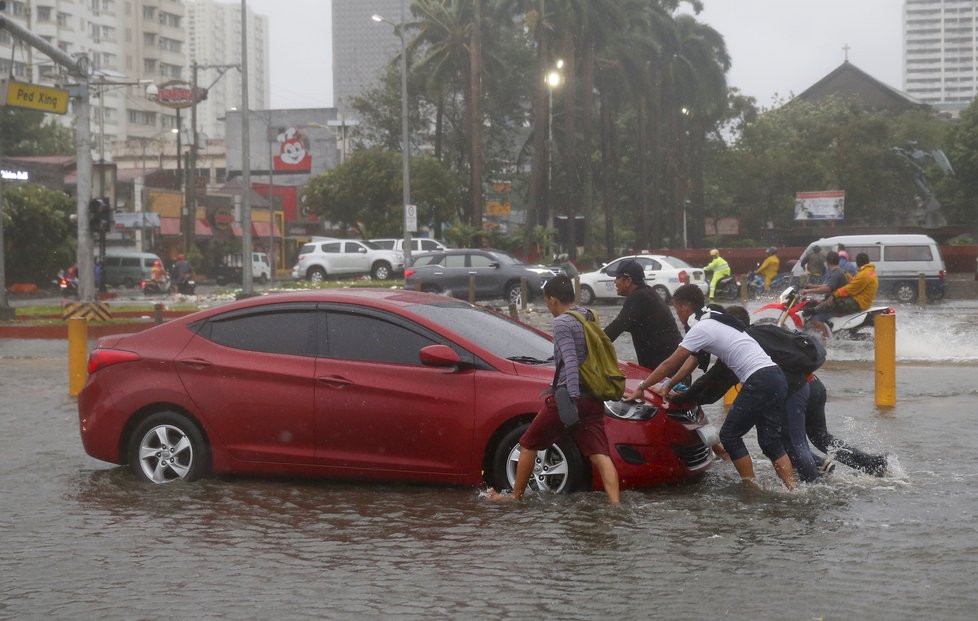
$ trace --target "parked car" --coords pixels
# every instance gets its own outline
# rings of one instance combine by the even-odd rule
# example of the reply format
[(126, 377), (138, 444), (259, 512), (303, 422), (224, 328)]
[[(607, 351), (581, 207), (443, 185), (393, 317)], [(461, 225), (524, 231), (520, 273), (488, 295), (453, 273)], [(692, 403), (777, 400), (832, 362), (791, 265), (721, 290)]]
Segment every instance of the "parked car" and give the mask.
[(646, 284), (650, 285), (664, 302), (669, 302), (674, 292), (680, 285), (688, 283), (696, 284), (707, 294), (709, 284), (702, 269), (694, 267), (679, 258), (663, 255), (642, 254), (621, 257), (605, 265), (599, 270), (582, 274), (580, 278), (580, 295), (581, 303), (586, 305), (602, 299), (606, 300), (618, 298), (615, 286), (615, 273), (622, 262), (632, 260), (639, 262), (644, 268)]
[[(388, 289), (335, 289), (281, 293), (245, 299), (178, 318), (138, 333), (101, 337), (89, 356), (89, 375), (78, 399), (81, 439), (86, 453), (99, 460), (127, 465), (137, 478), (155, 483), (228, 474), (301, 476), (505, 487), (512, 483), (519, 438), (541, 405), (540, 393), (553, 379), (553, 343), (546, 334), (498, 313), (442, 296)], [(649, 403), (609, 402), (606, 430), (623, 489), (692, 479), (710, 467), (715, 431), (698, 407), (668, 405), (649, 392)], [(573, 443), (563, 438), (539, 456), (542, 467), (533, 480), (543, 490), (568, 491), (600, 483)], [(649, 371), (623, 362), (627, 390), (633, 390)]]
[[(434, 239), (412, 237), (411, 243), (412, 253), (414, 255), (421, 253), (441, 251), (449, 249), (444, 243)], [(403, 238), (381, 238), (369, 240), (383, 249), (399, 251), (403, 253), (404, 246), (404, 242)]]
[(555, 275), (552, 271), (542, 265), (531, 265), (503, 251), (474, 249), (454, 249), (441, 252), (419, 255), (405, 272), (405, 289), (436, 293), (444, 293), (461, 298), (468, 298), (469, 277), (475, 276), (475, 295), (477, 299), (491, 299), (502, 298), (510, 303), (521, 303), (521, 279), (525, 278), (530, 299), (541, 296), (544, 283)]
[(103, 277), (107, 286), (133, 288), (139, 286), (142, 281), (152, 278), (152, 267), (156, 261), (161, 261), (158, 255), (151, 253), (110, 249), (102, 259)]
[[(234, 253), (225, 256), (216, 269), (215, 278), (218, 285), (223, 285), (229, 282), (234, 283), (242, 283), (242, 253)], [(254, 279), (264, 285), (271, 278), (271, 267), (268, 254), (260, 252), (252, 252), (252, 274)]]
[(346, 240), (327, 238), (313, 238), (311, 242), (304, 245), (300, 250), (297, 264), (293, 267), (292, 278), (319, 282), (330, 276), (368, 274), (375, 280), (386, 280), (404, 270), (404, 258), (401, 252), (383, 249), (366, 240)]
[(801, 259), (812, 250), (813, 246), (819, 245), (823, 254), (831, 250), (838, 250), (839, 244), (843, 244), (849, 256), (849, 260), (855, 263), (858, 254), (864, 252), (868, 255), (870, 262), (874, 264), (879, 283), (878, 294), (887, 295), (902, 303), (915, 302), (919, 294), (918, 274), (924, 274), (927, 299), (936, 300), (943, 299), (945, 292), (945, 266), (938, 244), (929, 236), (918, 234), (880, 234), (876, 235), (845, 235), (819, 239), (808, 246), (792, 269), (792, 275), (798, 279), (805, 273)]

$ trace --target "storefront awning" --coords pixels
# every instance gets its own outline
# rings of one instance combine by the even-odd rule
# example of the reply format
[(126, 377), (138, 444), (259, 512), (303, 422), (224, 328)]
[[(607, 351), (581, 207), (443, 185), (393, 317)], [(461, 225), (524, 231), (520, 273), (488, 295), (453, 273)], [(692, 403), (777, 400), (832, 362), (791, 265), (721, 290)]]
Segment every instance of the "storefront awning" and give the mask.
[(213, 232), (210, 225), (206, 219), (197, 219), (195, 222), (195, 237), (213, 237)]
[(243, 236), (243, 230), (240, 224), (236, 223), (231, 223), (231, 227), (232, 235), (239, 238)]
[[(267, 222), (252, 222), (252, 228), (253, 236), (261, 238), (265, 238), (269, 237), (269, 226)], [(282, 237), (279, 227), (277, 226), (277, 222), (273, 222), (273, 237)]]

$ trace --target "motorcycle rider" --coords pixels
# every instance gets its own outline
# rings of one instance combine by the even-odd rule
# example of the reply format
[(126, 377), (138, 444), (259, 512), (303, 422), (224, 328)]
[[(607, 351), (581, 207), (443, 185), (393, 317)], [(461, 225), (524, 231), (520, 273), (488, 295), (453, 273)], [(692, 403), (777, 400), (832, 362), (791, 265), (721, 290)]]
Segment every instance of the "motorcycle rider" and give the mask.
[(731, 270), (727, 261), (721, 257), (718, 249), (714, 248), (709, 251), (712, 261), (702, 268), (705, 271), (712, 271), (713, 274), (709, 290), (709, 298), (711, 302), (715, 295), (716, 286), (721, 279), (731, 274)]
[(172, 267), (173, 280), (177, 287), (182, 287), (190, 279), (192, 272), (192, 268), (189, 262), (185, 258), (185, 254), (178, 254), (177, 260)]
[(767, 255), (756, 272), (764, 278), (764, 285), (765, 291), (770, 290), (772, 281), (778, 274), (780, 266), (780, 261), (777, 255), (777, 249), (774, 247), (769, 247), (765, 250)]
[[(836, 290), (848, 284), (849, 279), (840, 264), (840, 256), (834, 251), (829, 251), (826, 255), (826, 272), (820, 285), (807, 285), (801, 292), (810, 295), (821, 294), (827, 294), (823, 301), (827, 299)], [(822, 334), (827, 333), (824, 326), (824, 322), (831, 317), (833, 313), (823, 313), (812, 316), (811, 320)]]
[(831, 316), (839, 316), (857, 313), (868, 309), (875, 298), (878, 288), (878, 278), (876, 274), (874, 264), (870, 263), (868, 255), (862, 252), (857, 255), (856, 264), (858, 268), (857, 275), (845, 285), (834, 290), (827, 299), (814, 307), (808, 306), (802, 309), (803, 315), (808, 316), (824, 314)]
[(826, 270), (825, 259), (820, 246), (816, 244), (811, 249), (801, 260), (801, 267), (804, 269), (807, 276), (807, 282), (820, 282)]

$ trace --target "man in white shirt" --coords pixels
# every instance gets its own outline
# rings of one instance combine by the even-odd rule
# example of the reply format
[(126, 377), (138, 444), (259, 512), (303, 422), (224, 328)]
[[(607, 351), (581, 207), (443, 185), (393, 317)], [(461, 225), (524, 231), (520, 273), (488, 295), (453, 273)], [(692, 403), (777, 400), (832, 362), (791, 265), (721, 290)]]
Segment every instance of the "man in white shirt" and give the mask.
[(670, 377), (685, 377), (697, 366), (697, 358), (693, 354), (703, 352), (717, 356), (736, 375), (742, 386), (720, 430), (720, 441), (743, 480), (752, 483), (755, 477), (751, 458), (742, 438), (753, 427), (757, 428), (758, 443), (764, 453), (773, 463), (777, 474), (787, 488), (795, 489), (792, 465), (781, 438), (782, 423), (785, 417), (787, 385), (783, 372), (750, 336), (725, 322), (729, 319), (721, 313), (710, 318), (710, 310), (704, 309), (705, 297), (697, 285), (688, 284), (678, 287), (673, 296), (673, 303), (680, 321), (690, 327), (685, 337), (672, 355), (664, 361), (626, 398), (641, 399), (646, 388), (653, 386), (656, 393), (666, 396), (671, 386)]

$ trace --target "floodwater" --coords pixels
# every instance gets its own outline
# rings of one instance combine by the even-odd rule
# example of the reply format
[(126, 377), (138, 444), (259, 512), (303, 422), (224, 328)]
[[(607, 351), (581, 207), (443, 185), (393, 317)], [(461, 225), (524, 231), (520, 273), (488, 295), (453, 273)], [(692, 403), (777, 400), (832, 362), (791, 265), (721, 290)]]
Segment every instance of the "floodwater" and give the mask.
[[(762, 490), (745, 489), (729, 464), (719, 463), (699, 483), (624, 493), (622, 507), (608, 507), (600, 493), (534, 497), (519, 505), (488, 503), (478, 489), (241, 478), (152, 486), (137, 484), (127, 472), (87, 457), (79, 442), (75, 402), (68, 397), (65, 342), (0, 340), (0, 619), (82, 618), (325, 619), (542, 619), (975, 619), (978, 595), (973, 583), (978, 571), (978, 437), (973, 418), (978, 402), (978, 335), (975, 302), (949, 302), (926, 309), (898, 309), (897, 406), (875, 407), (872, 345), (868, 342), (832, 343), (822, 378), (829, 390), (829, 430), (866, 450), (890, 454), (890, 472), (882, 480), (839, 467), (828, 480), (790, 493), (780, 489), (768, 461), (756, 461)], [(605, 322), (615, 316), (619, 306), (598, 307)], [(723, 406), (710, 406), (709, 416), (722, 419)], [(621, 341), (623, 358), (634, 358), (629, 345)]]

